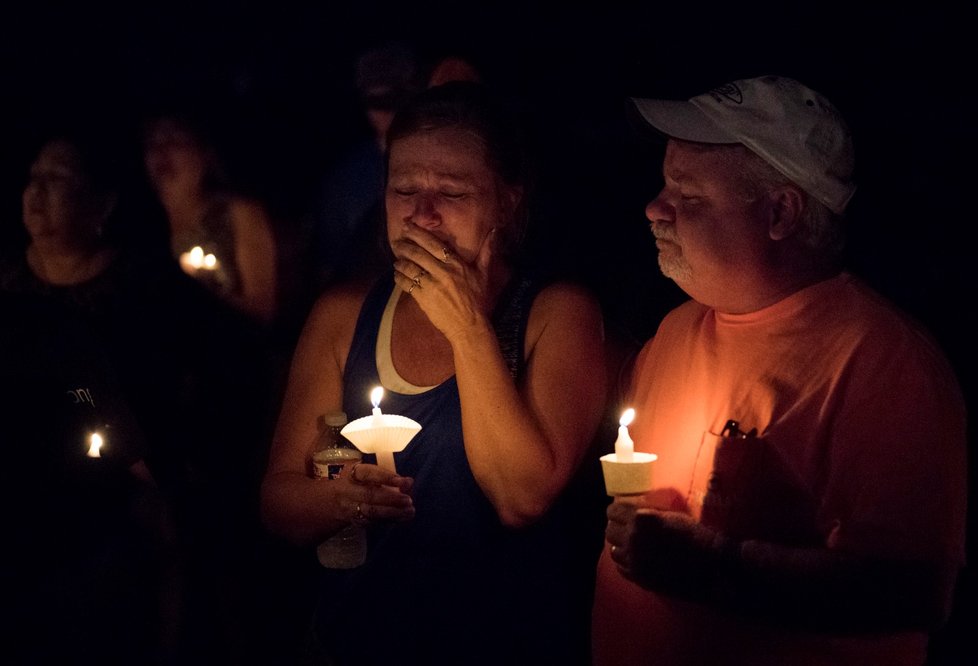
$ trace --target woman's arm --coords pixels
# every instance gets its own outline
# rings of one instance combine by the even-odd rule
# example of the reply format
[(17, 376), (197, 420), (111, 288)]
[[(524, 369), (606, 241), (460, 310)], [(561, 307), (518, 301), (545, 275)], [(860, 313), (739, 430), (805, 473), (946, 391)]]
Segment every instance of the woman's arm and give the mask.
[(241, 282), (241, 293), (238, 304), (241, 309), (264, 323), (269, 323), (274, 319), (277, 309), (277, 256), (276, 243), (269, 217), (263, 206), (256, 202), (236, 198), (230, 205), (230, 217), (234, 235), (235, 257)]
[(261, 491), (261, 509), (263, 522), (269, 530), (299, 544), (317, 542), (351, 522), (359, 503), (369, 519), (410, 519), (415, 511), (408, 492), (412, 481), (371, 465), (358, 466), (355, 481), (347, 475), (333, 481), (322, 481), (311, 478), (308, 473), (308, 463), (318, 437), (317, 419), (325, 412), (342, 409), (342, 375), (356, 320), (364, 295), (362, 290), (338, 289), (322, 297), (315, 305), (305, 325), (295, 352), (283, 404), (274, 435), (268, 464)]
[(582, 289), (566, 285), (552, 285), (541, 292), (535, 300), (528, 323), (526, 340), (527, 370), (521, 386), (514, 385), (489, 322), (474, 325), (452, 340), (461, 404), (466, 451), (475, 478), (494, 505), (504, 523), (519, 527), (541, 516), (568, 483), (593, 438), (603, 412), (606, 394), (601, 312), (594, 299)]
[[(405, 225), (403, 239), (395, 243), (395, 280), (418, 304), (451, 345), (462, 410), (462, 424), (466, 452), (473, 475), (505, 524), (520, 527), (540, 517), (569, 481), (595, 433), (603, 411), (606, 394), (602, 317), (598, 304), (585, 290), (567, 285), (553, 285), (540, 292), (532, 306), (525, 341), (527, 368), (521, 386), (516, 386), (505, 363), (489, 317), (498, 265), (493, 263), (494, 233), (490, 233), (473, 263), (445, 251), (442, 241), (416, 225)], [(419, 290), (411, 279), (424, 270), (423, 285)]]

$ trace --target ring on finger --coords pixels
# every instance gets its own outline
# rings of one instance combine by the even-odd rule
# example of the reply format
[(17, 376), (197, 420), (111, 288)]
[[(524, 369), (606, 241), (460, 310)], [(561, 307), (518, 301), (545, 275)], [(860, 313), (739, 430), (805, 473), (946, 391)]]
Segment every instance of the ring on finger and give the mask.
[(356, 472), (357, 468), (361, 463), (356, 461), (352, 466), (350, 470), (350, 479), (355, 483), (359, 483), (359, 479), (356, 476)]
[(414, 282), (409, 288), (407, 291), (408, 294), (411, 294), (416, 287), (419, 286), (419, 282)]
[(367, 515), (363, 512), (361, 503), (359, 501), (356, 505), (354, 515), (354, 521), (361, 523), (367, 522)]
[(452, 251), (446, 246), (442, 246), (442, 252), (443, 256), (442, 261), (444, 263), (449, 263), (452, 256)]

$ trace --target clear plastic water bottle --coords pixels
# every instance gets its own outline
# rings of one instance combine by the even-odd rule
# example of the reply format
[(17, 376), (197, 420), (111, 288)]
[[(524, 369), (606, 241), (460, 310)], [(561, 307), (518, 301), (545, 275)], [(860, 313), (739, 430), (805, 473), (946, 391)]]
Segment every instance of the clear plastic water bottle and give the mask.
[[(347, 422), (347, 415), (343, 412), (331, 412), (324, 415), (322, 431), (312, 458), (313, 477), (327, 482), (338, 478), (349, 471), (355, 463), (361, 460), (362, 455), (340, 432)], [(366, 533), (363, 526), (351, 523), (329, 538), (317, 547), (317, 555), (320, 563), (326, 568), (345, 569), (354, 568), (363, 564), (366, 556)]]

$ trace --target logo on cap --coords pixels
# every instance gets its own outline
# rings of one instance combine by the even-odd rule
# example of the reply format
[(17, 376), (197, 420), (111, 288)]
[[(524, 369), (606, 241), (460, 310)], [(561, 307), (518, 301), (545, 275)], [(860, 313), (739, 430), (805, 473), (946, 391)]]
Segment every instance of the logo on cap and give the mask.
[(743, 103), (743, 96), (739, 87), (732, 83), (728, 83), (709, 91), (716, 101), (722, 103), (721, 96), (739, 105)]

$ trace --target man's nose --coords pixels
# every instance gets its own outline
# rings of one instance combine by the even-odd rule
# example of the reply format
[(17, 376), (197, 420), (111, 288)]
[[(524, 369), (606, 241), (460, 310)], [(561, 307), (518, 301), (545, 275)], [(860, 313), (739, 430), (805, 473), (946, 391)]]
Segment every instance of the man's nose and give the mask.
[(646, 205), (645, 214), (648, 220), (653, 223), (670, 223), (674, 221), (675, 213), (675, 209), (666, 199), (664, 190)]

